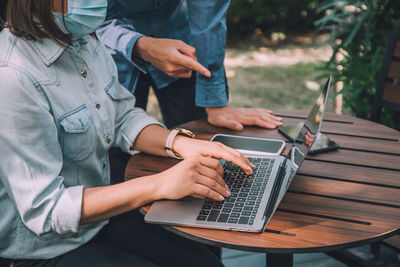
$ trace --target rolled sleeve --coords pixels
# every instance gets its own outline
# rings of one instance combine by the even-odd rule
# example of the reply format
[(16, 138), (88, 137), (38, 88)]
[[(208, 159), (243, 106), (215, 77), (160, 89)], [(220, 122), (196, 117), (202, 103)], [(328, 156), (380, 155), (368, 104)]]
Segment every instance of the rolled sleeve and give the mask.
[(61, 235), (65, 235), (77, 233), (80, 223), (82, 202), (83, 190), (83, 186), (77, 186), (64, 189), (58, 200), (56, 205), (53, 210), (52, 219), (52, 229), (57, 233)]
[(228, 105), (228, 98), (226, 85), (225, 78), (225, 72), (223, 69), (218, 72), (214, 72), (214, 77), (213, 77), (206, 81), (200, 80), (196, 82), (196, 97), (195, 102), (197, 106), (204, 107), (223, 107)]
[(124, 87), (118, 83), (117, 88), (119, 91), (118, 95), (121, 97), (115, 101), (117, 113), (116, 116), (116, 127), (115, 131), (116, 137), (116, 146), (120, 147), (123, 151), (132, 155), (138, 152), (136, 151), (132, 150), (132, 146), (140, 132), (146, 127), (153, 124), (159, 125), (165, 128), (165, 126), (163, 125), (154, 118), (148, 115), (143, 109), (134, 107), (135, 105), (135, 97)]

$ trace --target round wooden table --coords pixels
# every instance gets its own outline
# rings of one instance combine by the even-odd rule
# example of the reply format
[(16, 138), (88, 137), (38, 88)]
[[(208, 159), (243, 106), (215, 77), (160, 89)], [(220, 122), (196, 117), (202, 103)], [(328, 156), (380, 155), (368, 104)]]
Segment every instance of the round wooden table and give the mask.
[[(344, 115), (341, 116), (327, 113), (321, 131), (340, 144), (341, 149), (307, 157), (264, 233), (258, 234), (194, 228), (165, 226), (172, 232), (206, 244), (235, 249), (268, 253), (267, 266), (293, 265), (293, 253), (324, 252), (336, 257), (335, 251), (374, 242), (395, 234), (400, 228), (400, 132), (372, 122)], [(246, 127), (242, 132), (237, 132), (215, 127), (202, 120), (197, 120), (181, 126), (197, 133), (197, 138), (209, 139), (216, 133), (222, 133), (256, 137), (275, 138), (288, 141), (276, 130), (267, 130), (255, 127)], [(177, 163), (177, 160), (152, 156), (144, 154), (137, 154), (130, 159), (126, 171), (126, 177), (129, 179), (162, 171)], [(305, 111), (291, 110), (278, 110), (273, 113), (282, 117), (285, 125), (303, 121), (307, 115)], [(142, 210), (148, 210), (148, 206)]]

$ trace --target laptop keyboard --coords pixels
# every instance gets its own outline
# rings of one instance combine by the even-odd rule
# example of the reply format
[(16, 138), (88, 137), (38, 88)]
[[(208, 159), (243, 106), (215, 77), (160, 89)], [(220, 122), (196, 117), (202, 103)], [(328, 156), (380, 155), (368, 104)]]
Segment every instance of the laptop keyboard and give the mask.
[(275, 160), (267, 158), (248, 158), (256, 166), (253, 170), (253, 175), (246, 175), (244, 171), (239, 167), (229, 162), (225, 162), (224, 166), (224, 179), (230, 190), (231, 196), (223, 201), (217, 201), (209, 199), (205, 201), (197, 218), (197, 221), (202, 221), (226, 223), (249, 225), (253, 225), (259, 207)]

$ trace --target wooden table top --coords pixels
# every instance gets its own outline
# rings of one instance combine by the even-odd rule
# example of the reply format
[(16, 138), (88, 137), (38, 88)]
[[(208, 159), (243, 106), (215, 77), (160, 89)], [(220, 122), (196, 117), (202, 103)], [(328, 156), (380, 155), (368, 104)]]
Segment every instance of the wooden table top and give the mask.
[[(185, 237), (208, 244), (237, 249), (271, 253), (290, 253), (323, 252), (352, 247), (379, 240), (392, 235), (400, 229), (400, 132), (372, 122), (348, 116), (327, 113), (325, 117), (321, 132), (328, 135), (340, 145), (341, 149), (307, 157), (269, 224), (266, 231), (260, 234), (182, 227), (165, 227), (170, 230)], [(211, 126), (204, 120), (197, 120), (182, 126), (197, 133), (198, 138), (209, 139), (216, 133), (222, 133), (287, 140), (276, 130), (268, 130), (247, 126), (243, 132), (237, 132)], [(144, 154), (137, 154), (131, 158), (127, 166), (126, 175), (128, 179), (160, 172), (177, 163), (175, 159), (157, 157)], [(296, 110), (278, 110), (273, 113), (284, 119), (284, 125), (304, 121), (307, 112)]]

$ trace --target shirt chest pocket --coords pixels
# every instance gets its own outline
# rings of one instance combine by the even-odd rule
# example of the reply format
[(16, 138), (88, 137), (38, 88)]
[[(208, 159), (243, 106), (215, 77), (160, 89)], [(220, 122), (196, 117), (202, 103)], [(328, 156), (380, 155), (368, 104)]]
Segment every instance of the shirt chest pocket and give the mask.
[(92, 154), (95, 148), (95, 127), (93, 121), (92, 116), (86, 105), (83, 105), (67, 113), (60, 117), (59, 122), (62, 128), (62, 141), (61, 139), (63, 155), (66, 159), (74, 161), (78, 161), (86, 159)]
[(126, 88), (122, 87), (116, 82), (116, 78), (114, 77), (113, 77), (111, 82), (106, 86), (105, 90), (107, 94), (111, 97), (111, 99), (118, 102), (119, 101), (125, 100), (133, 98), (133, 96)]

